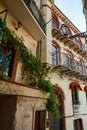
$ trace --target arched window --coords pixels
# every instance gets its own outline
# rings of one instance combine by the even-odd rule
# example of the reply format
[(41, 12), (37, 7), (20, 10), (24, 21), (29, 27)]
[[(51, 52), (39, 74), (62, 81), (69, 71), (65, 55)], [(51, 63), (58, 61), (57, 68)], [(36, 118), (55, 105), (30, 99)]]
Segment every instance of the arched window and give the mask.
[(58, 105), (58, 111), (60, 111), (61, 115), (61, 119), (60, 117), (59, 119), (54, 117), (51, 112), (50, 114), (49, 112), (50, 120), (50, 130), (64, 130), (63, 127), (64, 127), (63, 124), (63, 117), (62, 113), (63, 114), (62, 110), (63, 110), (62, 106), (63, 108), (62, 104), (61, 97), (62, 96), (58, 95), (58, 100), (60, 105)]
[(60, 61), (60, 52), (61, 48), (59, 44), (54, 40), (52, 40), (52, 65), (57, 65)]
[(57, 50), (57, 45), (56, 47), (53, 43), (52, 46), (52, 64), (55, 65), (58, 63), (58, 58), (57, 55), (58, 57)]
[(13, 64), (15, 51), (11, 43), (7, 43), (6, 47), (3, 47), (1, 44), (0, 49), (0, 70), (5, 74), (11, 77)]
[(52, 63), (53, 65), (57, 65), (59, 61), (59, 54), (60, 50), (58, 46), (54, 44), (52, 44)]
[(75, 120), (74, 121), (74, 130), (84, 130), (83, 125), (83, 123), (82, 119), (77, 119)]
[(78, 87), (76, 86), (72, 89), (71, 93), (72, 91), (72, 103), (75, 104), (79, 104), (79, 100), (78, 91)]
[(67, 59), (66, 58), (68, 67), (73, 68), (73, 61), (74, 55), (73, 54), (69, 49), (65, 48), (64, 49), (65, 53), (66, 51)]
[(61, 118), (59, 118), (59, 119), (54, 117), (51, 112), (50, 114), (49, 112), (50, 122), (50, 130), (65, 130), (65, 124), (64, 111), (64, 102), (65, 96), (63, 91), (57, 83), (56, 86), (55, 93), (57, 94), (58, 98), (59, 105), (58, 106), (58, 110), (59, 110), (61, 114)]
[(79, 90), (83, 91), (82, 90), (82, 89), (78, 82), (79, 81), (75, 81), (71, 83), (70, 83), (69, 87), (71, 90), (72, 97), (72, 101), (73, 105), (80, 104), (79, 97)]

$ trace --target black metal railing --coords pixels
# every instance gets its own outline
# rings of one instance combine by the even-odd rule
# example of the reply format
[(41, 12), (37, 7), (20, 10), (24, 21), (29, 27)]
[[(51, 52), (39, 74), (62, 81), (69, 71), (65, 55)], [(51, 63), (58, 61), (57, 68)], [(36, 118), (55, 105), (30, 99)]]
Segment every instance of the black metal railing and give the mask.
[(65, 67), (65, 66), (71, 70), (71, 71), (79, 73), (81, 75), (85, 75), (86, 77), (87, 73), (87, 66), (83, 63), (80, 61), (76, 61), (78, 60), (74, 59), (69, 55), (63, 52), (58, 53), (57, 51), (57, 53), (53, 53), (52, 56), (52, 65), (53, 63), (54, 67), (60, 65)]
[(81, 47), (80, 43), (81, 45), (80, 41), (75, 38), (73, 40), (74, 44), (78, 46), (80, 49)]
[(38, 8), (34, 0), (23, 0), (28, 8), (31, 12), (38, 23), (44, 32), (45, 34), (46, 32), (46, 24), (41, 13)]
[(69, 57), (70, 56), (65, 53), (62, 52), (58, 53), (59, 52), (52, 54), (52, 62), (54, 66), (60, 64), (64, 66), (68, 66), (68, 67), (72, 68), (72, 59)]
[(76, 100), (74, 100), (73, 103), (73, 110), (74, 114), (79, 114), (80, 110), (80, 101)]

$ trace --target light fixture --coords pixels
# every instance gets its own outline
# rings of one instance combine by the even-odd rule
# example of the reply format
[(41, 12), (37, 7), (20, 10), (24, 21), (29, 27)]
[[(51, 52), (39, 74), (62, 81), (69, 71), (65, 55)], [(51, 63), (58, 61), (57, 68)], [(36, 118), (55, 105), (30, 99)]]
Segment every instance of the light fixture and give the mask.
[(22, 26), (22, 23), (19, 21), (18, 21), (15, 27), (16, 31), (17, 30)]
[(4, 29), (6, 25), (6, 19), (8, 11), (6, 8), (5, 10), (1, 11), (0, 14), (0, 37), (1, 37)]
[(69, 33), (68, 31), (68, 27), (64, 24), (61, 24), (60, 31), (64, 37), (67, 37)]
[(61, 32), (64, 37), (68, 37), (68, 38), (72, 39), (76, 37), (81, 37), (87, 39), (87, 31), (73, 35), (69, 36), (69, 34), (68, 27), (64, 24), (62, 24), (60, 28), (60, 30)]

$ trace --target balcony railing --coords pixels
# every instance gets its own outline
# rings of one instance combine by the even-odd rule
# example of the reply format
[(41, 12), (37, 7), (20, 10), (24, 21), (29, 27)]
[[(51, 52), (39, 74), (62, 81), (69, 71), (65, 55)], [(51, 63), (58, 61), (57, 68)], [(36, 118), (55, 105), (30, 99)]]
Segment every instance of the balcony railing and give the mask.
[(28, 8), (31, 12), (36, 20), (37, 21), (44, 32), (45, 34), (46, 32), (46, 24), (41, 14), (41, 13), (38, 8), (35, 2), (33, 1), (35, 0), (23, 0)]
[(80, 101), (77, 100), (73, 100), (73, 113), (75, 114), (79, 114), (80, 110)]
[(59, 52), (61, 53), (54, 53), (52, 56), (52, 63), (55, 69), (57, 68), (59, 72), (60, 71), (66, 73), (70, 75), (70, 74), (80, 78), (85, 79), (83, 80), (87, 79), (87, 66), (80, 61), (78, 61), (75, 59), (74, 59), (69, 55), (63, 52)]
[(79, 114), (80, 110), (80, 105), (79, 104), (75, 104), (74, 106), (73, 104), (73, 110), (74, 114)]
[(59, 53), (54, 53), (52, 56), (52, 62), (54, 66), (59, 65), (65, 66), (71, 68), (72, 68), (72, 59), (65, 53), (61, 52)]
[(76, 45), (80, 48), (81, 48), (80, 41), (78, 41), (78, 40), (74, 38), (73, 40), (75, 45)]

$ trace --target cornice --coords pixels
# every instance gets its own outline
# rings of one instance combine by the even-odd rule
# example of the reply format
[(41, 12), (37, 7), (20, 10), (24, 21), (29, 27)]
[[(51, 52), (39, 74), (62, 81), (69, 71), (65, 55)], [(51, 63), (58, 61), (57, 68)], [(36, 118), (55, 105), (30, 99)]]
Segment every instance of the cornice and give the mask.
[(71, 28), (74, 33), (81, 33), (79, 29), (65, 16), (57, 7), (56, 5), (52, 4), (51, 7), (52, 11), (62, 20), (65, 24)]

